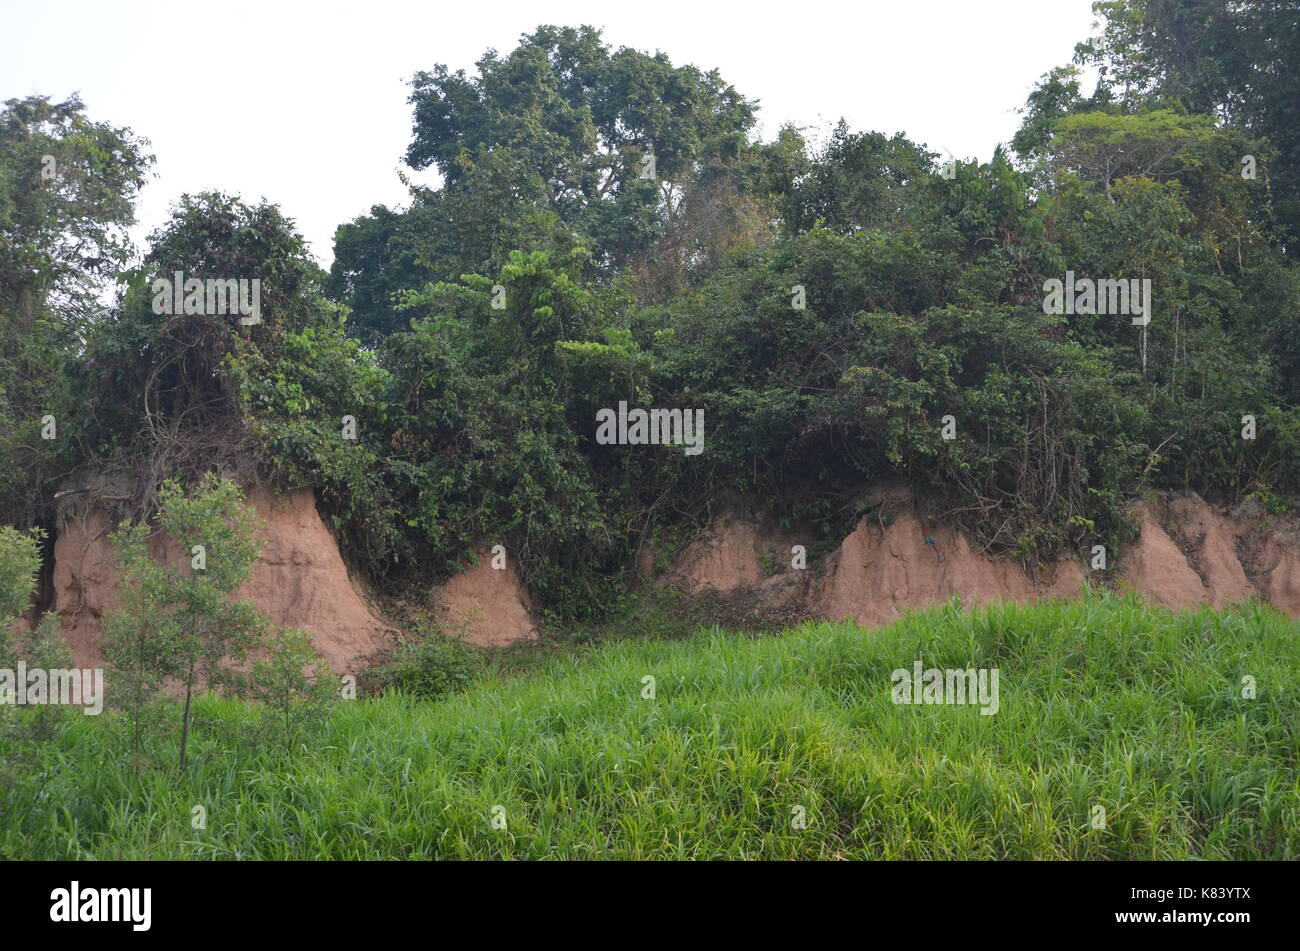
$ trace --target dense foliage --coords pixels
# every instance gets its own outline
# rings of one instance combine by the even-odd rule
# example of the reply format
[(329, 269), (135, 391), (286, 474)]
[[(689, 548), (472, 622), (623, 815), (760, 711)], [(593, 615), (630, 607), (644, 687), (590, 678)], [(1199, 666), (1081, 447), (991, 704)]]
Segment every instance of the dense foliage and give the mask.
[(130, 263), (131, 249), (124, 230), (135, 221), (133, 203), (153, 162), (144, 142), (128, 130), (89, 120), (79, 98), (53, 104), (46, 96), (4, 101), (0, 114), (0, 522), (28, 527), (47, 515), (48, 497), (40, 497), (44, 483), (74, 464), (81, 450), (66, 425), (76, 404), (70, 391), (82, 340), (94, 325), (99, 309), (96, 292)]
[[(983, 544), (1034, 561), (1125, 538), (1127, 504), (1144, 486), (1185, 486), (1228, 498), (1254, 493), (1277, 505), (1300, 489), (1300, 273), (1297, 269), (1296, 16), (1285, 4), (1119, 0), (1097, 4), (1104, 29), (1030, 93), (1019, 133), (985, 163), (948, 163), (907, 137), (838, 128), (817, 148), (790, 126), (766, 143), (754, 135), (756, 106), (717, 74), (634, 50), (609, 48), (594, 29), (540, 27), (508, 54), (486, 53), (473, 74), (438, 66), (414, 77), (409, 165), (440, 172), (438, 187), (413, 187), (407, 208), (379, 207), (338, 229), (332, 271), (321, 272), (280, 210), (214, 193), (185, 198), (132, 271), (116, 236), (147, 163), (129, 132), (88, 122), (78, 101), (10, 100), (0, 118), (0, 134), (19, 143), (0, 159), (0, 424), (9, 520), (23, 527), (49, 517), (52, 477), (116, 466), (134, 474), (138, 515), (152, 510), (163, 478), (242, 469), (316, 489), (352, 563), (388, 589), (445, 575), (488, 545), (504, 543), (543, 610), (572, 619), (607, 610), (648, 539), (701, 518), (738, 493), (830, 542), (852, 529), (867, 484), (899, 479), (924, 489), (931, 516), (960, 519)], [(247, 327), (227, 316), (155, 313), (151, 282), (176, 271), (201, 278), (260, 277), (263, 321)], [(624, 401), (631, 407), (704, 410), (705, 448), (599, 444), (595, 415)], [(1127, 314), (1045, 313), (1045, 283), (1066, 276), (1151, 281), (1151, 323), (1138, 327)], [(122, 282), (111, 313), (82, 320), (67, 302), (105, 274)], [(77, 171), (52, 196), (39, 171), (47, 151)], [(38, 430), (45, 414), (57, 416), (60, 436), (45, 449)], [(1083, 90), (1083, 64), (1101, 68), (1096, 88)]]

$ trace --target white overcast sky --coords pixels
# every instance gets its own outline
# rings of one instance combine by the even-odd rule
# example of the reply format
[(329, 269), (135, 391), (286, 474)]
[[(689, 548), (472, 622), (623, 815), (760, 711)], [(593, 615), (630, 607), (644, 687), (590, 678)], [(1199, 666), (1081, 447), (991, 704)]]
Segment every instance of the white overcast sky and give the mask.
[(407, 83), (414, 72), (442, 63), (473, 73), (475, 61), (490, 47), (506, 53), (539, 24), (598, 26), (609, 44), (667, 53), (674, 63), (716, 69), (744, 95), (760, 101), (760, 133), (769, 139), (786, 120), (824, 131), (842, 116), (854, 130), (899, 131), (939, 152), (987, 160), (996, 144), (1008, 141), (1019, 123), (1015, 112), (1035, 81), (1051, 67), (1069, 62), (1074, 44), (1092, 32), (1091, 0), (867, 0), (709, 3), (668, 0), (425, 3), (372, 0), (365, 2), (152, 2), (121, 0), (0, 0), (0, 100), (37, 93), (61, 99), (78, 90), (92, 118), (130, 127), (149, 140), (158, 163), (138, 205), (137, 242), (166, 219), (169, 207), (182, 193), (213, 189), (277, 202), (308, 239), (317, 258), (328, 267), (335, 227), (380, 203), (394, 205), (407, 200), (397, 174), (412, 128)]

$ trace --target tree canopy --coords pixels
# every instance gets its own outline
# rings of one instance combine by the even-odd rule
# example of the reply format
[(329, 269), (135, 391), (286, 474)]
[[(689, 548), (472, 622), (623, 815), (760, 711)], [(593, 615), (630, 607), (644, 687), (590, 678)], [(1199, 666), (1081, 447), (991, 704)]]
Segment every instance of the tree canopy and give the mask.
[[(7, 147), (0, 170), (0, 417), (7, 520), (23, 528), (50, 517), (52, 479), (108, 466), (132, 471), (140, 518), (169, 475), (196, 484), (207, 469), (246, 470), (285, 484), (314, 486), (352, 564), (389, 592), (451, 573), (487, 544), (506, 544), (544, 612), (567, 617), (597, 614), (616, 602), (639, 555), (741, 495), (831, 546), (853, 528), (868, 484), (904, 480), (921, 490), (929, 513), (958, 520), (987, 548), (1016, 554), (1028, 564), (1128, 537), (1128, 503), (1146, 487), (1191, 487), (1226, 500), (1253, 496), (1276, 508), (1300, 491), (1300, 278), (1297, 271), (1296, 12), (1283, 2), (1119, 0), (1096, 4), (1104, 28), (1030, 92), (1015, 138), (984, 161), (950, 162), (903, 134), (835, 128), (819, 147), (790, 125), (765, 142), (755, 134), (757, 106), (713, 71), (605, 43), (596, 29), (541, 26), (506, 54), (487, 50), (472, 73), (439, 64), (414, 76), (409, 165), (439, 172), (437, 187), (412, 186), (406, 207), (379, 206), (337, 230), (333, 268), (323, 274), (280, 208), (214, 192), (184, 198), (136, 265), (120, 237), (149, 162), (133, 133), (88, 120), (79, 101), (10, 100), (0, 120)], [(156, 313), (150, 282), (175, 271), (202, 279), (260, 278), (263, 319), (252, 325), (205, 313)], [(596, 439), (596, 415), (620, 404), (705, 413), (705, 447), (606, 445)], [(1150, 323), (1095, 308), (1048, 314), (1045, 287), (1070, 275), (1152, 287)], [(100, 277), (118, 281), (116, 305), (98, 316), (83, 305)], [(65, 178), (42, 180), (43, 156), (52, 155)], [(40, 439), (45, 415), (59, 419), (58, 439)], [(1100, 81), (1086, 91), (1084, 66), (1098, 67)]]

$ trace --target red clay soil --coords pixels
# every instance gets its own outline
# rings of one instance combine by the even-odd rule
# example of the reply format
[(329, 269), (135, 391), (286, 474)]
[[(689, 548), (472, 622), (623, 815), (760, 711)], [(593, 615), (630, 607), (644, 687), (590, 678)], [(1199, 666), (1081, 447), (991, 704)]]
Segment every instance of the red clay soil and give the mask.
[[(1300, 617), (1300, 527), (1295, 520), (1232, 519), (1191, 492), (1161, 497), (1159, 518), (1145, 505), (1136, 510), (1141, 536), (1107, 572), (1085, 570), (1092, 552), (1081, 552), (1079, 561), (1063, 557), (1034, 579), (1014, 560), (983, 554), (953, 527), (924, 524), (909, 493), (904, 488), (880, 495), (886, 517), (864, 516), (850, 535), (819, 565), (808, 565), (811, 576), (802, 587), (808, 613), (834, 620), (849, 619), (866, 626), (884, 625), (911, 609), (958, 599), (968, 605), (1004, 600), (1021, 602), (1079, 595), (1087, 575), (1097, 584), (1112, 583), (1138, 591), (1152, 601), (1177, 611), (1207, 604), (1220, 608), (1256, 594), (1289, 614)], [(679, 562), (680, 585), (690, 591), (706, 590), (726, 595), (769, 588), (789, 593), (790, 589), (762, 579), (761, 556), (769, 548), (750, 523), (725, 514), (687, 548)], [(786, 576), (797, 574), (786, 562), (776, 561)]]
[(503, 568), (492, 568), (492, 553), (479, 552), (478, 564), (456, 575), (436, 591), (437, 616), (449, 634), (460, 637), (472, 644), (487, 647), (498, 647), (538, 639), (539, 633), (531, 618), (527, 593), (509, 557)]
[[(923, 523), (911, 494), (897, 488), (879, 495), (880, 507), (863, 518), (833, 553), (799, 571), (790, 565), (791, 532), (763, 532), (756, 520), (725, 514), (683, 551), (670, 577), (687, 592), (746, 596), (757, 608), (771, 608), (774, 616), (817, 616), (879, 627), (910, 609), (958, 599), (967, 604), (1076, 596), (1088, 575), (1098, 583), (1132, 587), (1156, 603), (1181, 611), (1205, 604), (1221, 607), (1257, 594), (1291, 616), (1300, 617), (1300, 520), (1270, 518), (1259, 512), (1230, 518), (1192, 493), (1163, 495), (1137, 509), (1140, 537), (1106, 573), (1081, 569), (1090, 553), (1081, 551), (1078, 562), (1065, 557), (1032, 578), (1017, 561), (983, 554), (951, 526)], [(249, 498), (264, 522), (266, 545), (240, 595), (249, 598), (275, 625), (307, 631), (336, 673), (345, 673), (396, 643), (397, 633), (349, 576), (334, 539), (318, 514), (311, 489), (275, 496), (265, 489), (253, 489)], [(92, 505), (81, 515), (64, 520), (54, 546), (55, 608), (79, 666), (100, 664), (103, 615), (116, 601), (116, 573), (109, 539), (110, 517)], [(496, 647), (539, 638), (528, 596), (513, 565), (493, 569), (491, 552), (482, 552), (477, 564), (434, 590), (438, 616), (450, 633), (478, 645)]]
[(759, 584), (763, 579), (762, 559), (763, 555), (762, 544), (757, 528), (750, 520), (728, 514), (717, 519), (707, 532), (703, 533), (684, 549), (677, 561), (676, 572), (689, 591), (728, 591)]
[[(307, 488), (275, 496), (265, 489), (254, 489), (247, 498), (263, 521), (264, 546), (247, 582), (236, 595), (250, 600), (277, 626), (305, 631), (336, 673), (354, 673), (357, 660), (393, 646), (396, 629), (381, 617), (350, 578), (335, 541), (315, 508), (314, 493)], [(107, 537), (113, 527), (107, 514), (100, 508), (93, 507), (69, 521), (59, 531), (54, 548), (55, 609), (79, 667), (102, 664), (103, 615), (117, 604), (117, 573), (113, 548)], [(180, 557), (160, 543), (154, 546), (154, 557)]]

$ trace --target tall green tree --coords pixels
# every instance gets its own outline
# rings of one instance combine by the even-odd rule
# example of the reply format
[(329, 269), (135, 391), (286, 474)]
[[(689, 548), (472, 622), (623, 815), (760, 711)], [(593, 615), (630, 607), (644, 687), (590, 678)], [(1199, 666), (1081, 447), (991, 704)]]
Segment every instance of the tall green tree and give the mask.
[[(172, 679), (183, 688), (179, 766), (185, 768), (191, 730), (192, 699), (197, 686), (219, 689), (240, 681), (232, 666), (248, 662), (249, 652), (264, 640), (267, 622), (251, 603), (230, 597), (247, 579), (260, 547), (254, 513), (242, 503), (242, 494), (236, 485), (211, 474), (189, 495), (176, 480), (167, 480), (161, 489), (155, 527), (144, 521), (125, 524), (114, 533), (127, 597), (107, 626), (105, 652), (124, 688), (134, 721), (137, 750), (142, 706), (163, 683)], [(163, 547), (162, 558), (153, 558), (153, 546)]]
[(749, 140), (756, 109), (715, 71), (674, 65), (666, 55), (608, 46), (595, 28), (541, 26), (505, 56), (491, 50), (478, 62), (475, 76), (443, 65), (416, 74), (412, 83), (413, 135), (405, 160), (416, 169), (436, 168), (443, 181), (437, 189), (414, 188), (412, 208), (401, 213), (379, 208), (338, 230), (331, 291), (351, 306), (354, 332), (370, 339), (407, 326), (393, 306), (394, 293), (468, 273), (491, 274), (506, 264), (511, 251), (561, 251), (575, 240), (590, 251), (587, 275), (608, 278), (633, 261), (655, 278), (654, 268), (669, 260), (668, 280), (675, 282), (702, 259), (713, 260), (730, 245), (730, 231), (762, 232), (769, 216), (760, 201), (789, 177), (789, 138), (770, 148)]
[(1076, 60), (1099, 69), (1102, 94), (1137, 109), (1169, 106), (1186, 113), (1213, 115), (1256, 138), (1268, 140), (1277, 155), (1267, 179), (1274, 195), (1276, 220), (1291, 256), (1300, 256), (1300, 6), (1287, 0), (1103, 0), (1092, 5), (1104, 23), (1101, 34), (1078, 45)]
[(49, 515), (46, 487), (55, 474), (74, 464), (79, 447), (72, 421), (77, 405), (70, 392), (70, 362), (77, 357), (99, 309), (99, 296), (129, 260), (133, 250), (125, 232), (134, 221), (133, 205), (154, 158), (145, 151), (148, 143), (127, 129), (92, 120), (77, 97), (54, 103), (46, 96), (6, 100), (0, 110), (0, 521), (27, 526)]

